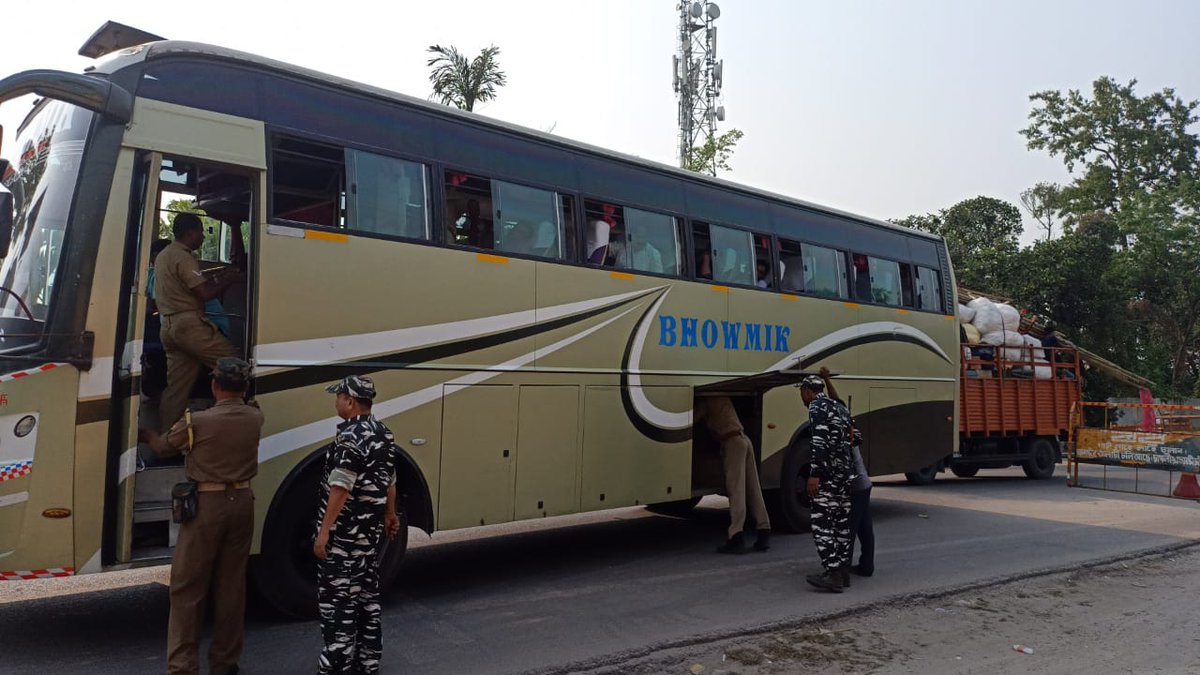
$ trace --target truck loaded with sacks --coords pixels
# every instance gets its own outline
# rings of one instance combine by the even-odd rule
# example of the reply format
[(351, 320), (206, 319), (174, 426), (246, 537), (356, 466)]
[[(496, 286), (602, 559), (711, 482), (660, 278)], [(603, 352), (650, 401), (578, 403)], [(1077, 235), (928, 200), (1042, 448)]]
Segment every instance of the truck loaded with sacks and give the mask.
[[(943, 468), (960, 477), (973, 477), (982, 469), (996, 469), (1019, 465), (1030, 479), (1049, 479), (1061, 460), (1074, 408), (1081, 399), (1081, 366), (1078, 350), (1062, 344), (1053, 330), (1041, 329), (1011, 305), (980, 297), (958, 307), (962, 349), (959, 382), (959, 446), (957, 452), (915, 472), (904, 474), (911, 484), (929, 484)], [(1036, 338), (1031, 332), (1042, 333)]]

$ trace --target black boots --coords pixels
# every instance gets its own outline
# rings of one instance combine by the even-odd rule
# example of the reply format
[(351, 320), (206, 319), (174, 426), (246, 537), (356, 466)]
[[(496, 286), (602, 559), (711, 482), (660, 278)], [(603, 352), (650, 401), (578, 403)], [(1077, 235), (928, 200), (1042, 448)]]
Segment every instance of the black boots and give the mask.
[(770, 536), (770, 529), (757, 529), (757, 538), (753, 546), (754, 550), (760, 552), (765, 552), (769, 550), (770, 546), (769, 542)]
[(727, 542), (717, 547), (716, 552), (728, 554), (741, 554), (746, 552), (745, 546), (744, 535), (741, 531), (729, 538)]
[(811, 574), (806, 577), (806, 581), (810, 584), (821, 589), (836, 593), (842, 593), (844, 588), (849, 587), (849, 574), (847, 565), (833, 570), (829, 570), (819, 574)]
[(873, 568), (865, 568), (860, 564), (851, 568), (851, 571), (858, 576), (869, 577), (873, 576)]

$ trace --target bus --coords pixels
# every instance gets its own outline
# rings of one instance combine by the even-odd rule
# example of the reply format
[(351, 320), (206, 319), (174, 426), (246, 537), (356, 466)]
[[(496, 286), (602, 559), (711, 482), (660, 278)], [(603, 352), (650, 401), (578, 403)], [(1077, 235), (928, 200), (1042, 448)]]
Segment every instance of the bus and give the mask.
[[(938, 237), (617, 153), (230, 49), (176, 40), (123, 44), (120, 32), (103, 29), (84, 48), (99, 58), (84, 74), (33, 70), (0, 79), (0, 102), (32, 92), (42, 97), (3, 150), (8, 153), (0, 295), (0, 565), (4, 578), (71, 575), (165, 562), (172, 553), (169, 487), (184, 478), (179, 462), (158, 460), (136, 437), (139, 426), (155, 426), (164, 370), (156, 317), (145, 291), (154, 241), (168, 235), (173, 211), (203, 213), (208, 231), (200, 253), (203, 268), (239, 267), (247, 279), (222, 297), (230, 339), (252, 361), (256, 376), (250, 395), (266, 414), (259, 456), (252, 576), (262, 595), (285, 614), (308, 615), (315, 607), (311, 546), (322, 450), (334, 435), (336, 418), (324, 386), (349, 374), (370, 374), (380, 393), (373, 410), (397, 435), (399, 492), (407, 525), (428, 532), (637, 505), (679, 514), (724, 488), (716, 442), (691, 424), (696, 396), (731, 396), (759, 456), (762, 480), (777, 529), (806, 530), (807, 414), (794, 383), (822, 365), (840, 374), (837, 386), (865, 434), (865, 458), (873, 475), (917, 470), (955, 452), (959, 350), (954, 279), (944, 242)], [(383, 553), (384, 581), (393, 577), (408, 541), (405, 533)]]

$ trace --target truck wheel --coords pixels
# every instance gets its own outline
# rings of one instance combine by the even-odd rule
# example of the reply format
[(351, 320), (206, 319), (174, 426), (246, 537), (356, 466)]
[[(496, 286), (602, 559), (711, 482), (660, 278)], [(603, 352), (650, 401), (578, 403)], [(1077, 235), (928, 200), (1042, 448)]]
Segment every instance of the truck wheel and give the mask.
[(1023, 471), (1028, 478), (1038, 480), (1050, 479), (1054, 474), (1056, 466), (1056, 452), (1053, 444), (1047, 438), (1037, 438), (1029, 443), (1027, 454), (1029, 458), (1022, 464)]
[(675, 501), (650, 504), (646, 505), (646, 509), (651, 512), (660, 515), (682, 518), (689, 516), (702, 497), (693, 497), (688, 499)]
[(807, 493), (807, 482), (810, 470), (810, 452), (808, 439), (800, 439), (788, 449), (783, 464), (779, 489), (768, 491), (764, 496), (773, 529), (783, 532), (794, 533), (809, 532), (811, 525), (811, 503)]
[(913, 485), (927, 485), (931, 484), (936, 480), (940, 467), (940, 462), (935, 462), (934, 464), (920, 469), (914, 472), (907, 472), (904, 474), (907, 482)]
[(962, 478), (968, 478), (976, 476), (979, 471), (979, 467), (970, 465), (954, 465), (950, 467), (955, 476)]
[[(252, 558), (252, 578), (259, 596), (276, 612), (289, 618), (310, 619), (317, 616), (316, 575), (317, 561), (312, 551), (319, 497), (319, 467), (313, 466), (296, 479), (271, 507), (264, 527), (260, 553)], [(401, 512), (401, 529), (396, 538), (385, 542), (380, 553), (380, 591), (385, 591), (396, 578), (407, 547), (408, 528), (406, 516)]]

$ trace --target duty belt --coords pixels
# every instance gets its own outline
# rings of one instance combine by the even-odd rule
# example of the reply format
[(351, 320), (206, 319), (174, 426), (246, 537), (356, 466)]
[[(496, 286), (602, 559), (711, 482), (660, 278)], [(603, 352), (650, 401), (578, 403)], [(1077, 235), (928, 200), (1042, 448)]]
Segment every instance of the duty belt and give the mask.
[(228, 489), (244, 489), (250, 487), (250, 480), (231, 483), (215, 482), (197, 482), (197, 492), (211, 492), (224, 491)]

